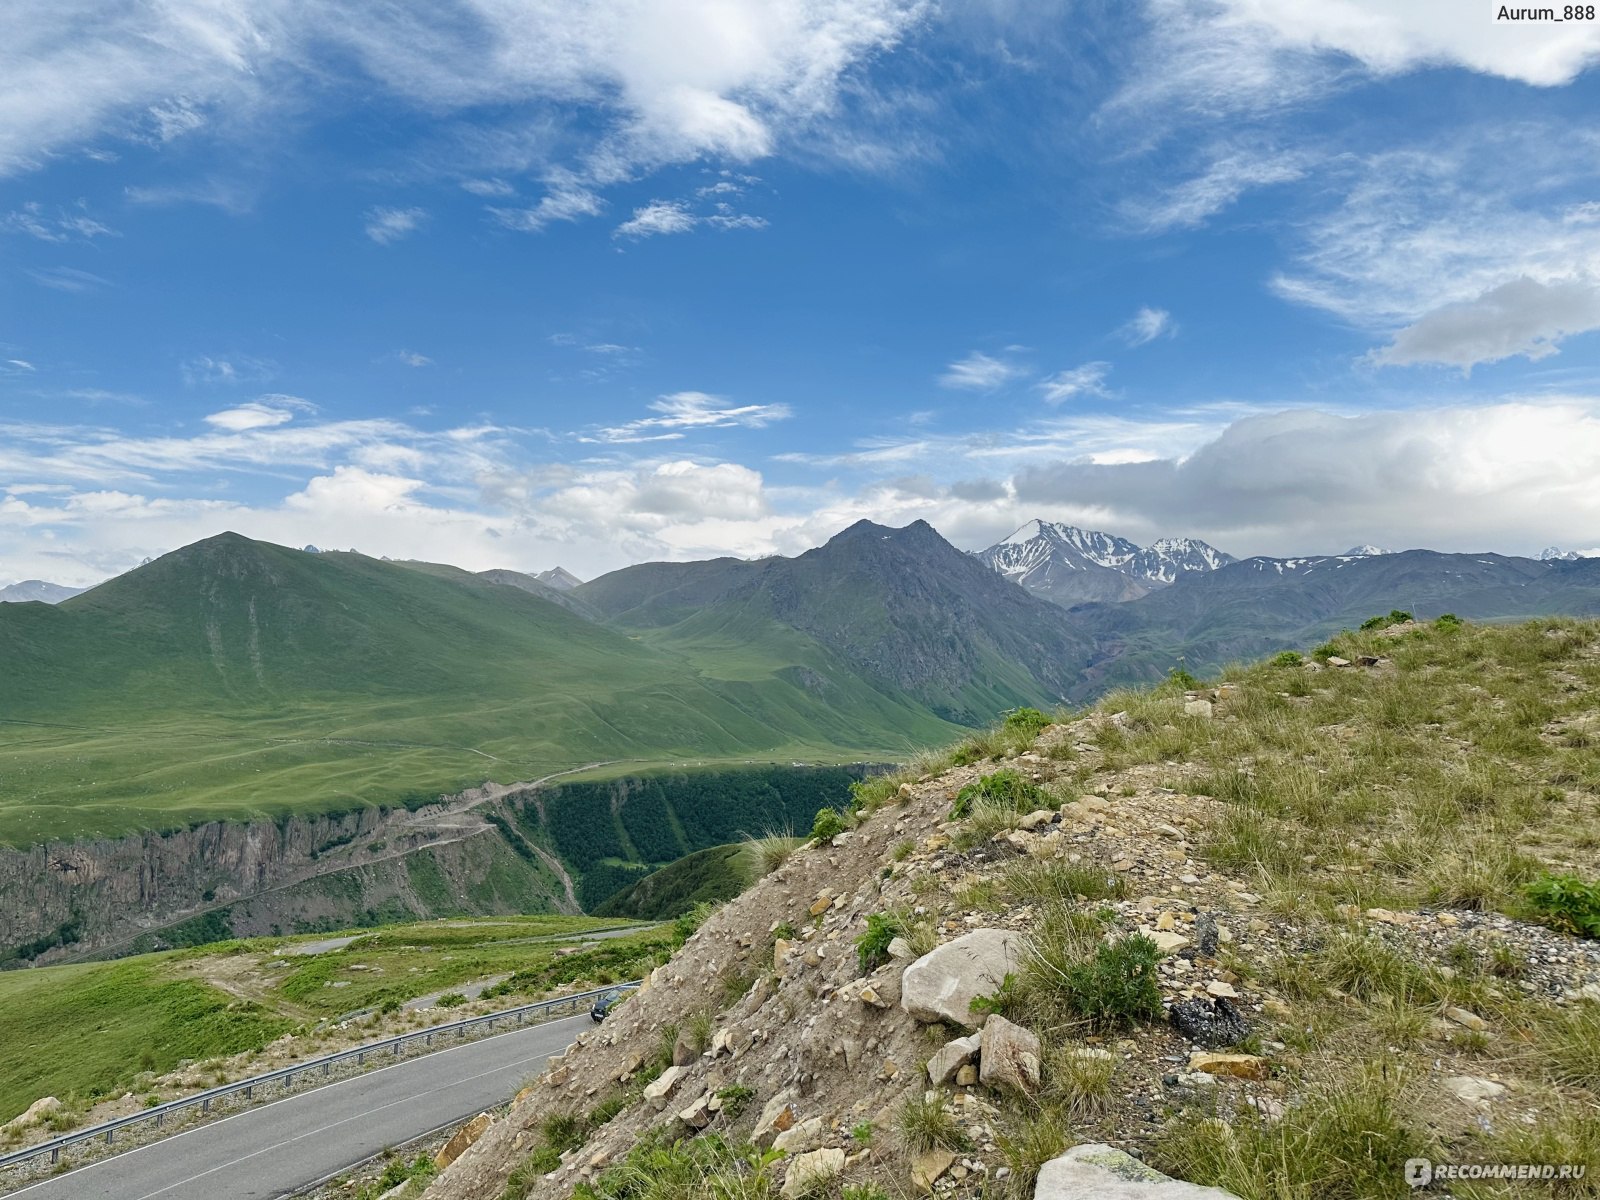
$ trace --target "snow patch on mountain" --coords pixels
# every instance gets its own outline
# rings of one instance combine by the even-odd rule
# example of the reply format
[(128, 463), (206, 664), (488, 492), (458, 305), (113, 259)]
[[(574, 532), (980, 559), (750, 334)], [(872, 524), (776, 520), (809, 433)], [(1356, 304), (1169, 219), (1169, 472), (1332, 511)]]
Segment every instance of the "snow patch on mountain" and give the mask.
[(82, 588), (75, 588), (35, 579), (22, 581), (0, 588), (0, 603), (42, 602), (49, 604), (56, 604), (86, 590)]

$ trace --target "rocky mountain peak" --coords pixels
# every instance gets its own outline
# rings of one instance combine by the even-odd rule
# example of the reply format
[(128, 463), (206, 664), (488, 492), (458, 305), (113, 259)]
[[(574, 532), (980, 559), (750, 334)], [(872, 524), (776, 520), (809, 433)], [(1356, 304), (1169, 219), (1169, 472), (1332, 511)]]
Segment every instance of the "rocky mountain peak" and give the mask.
[(976, 556), (992, 569), (1042, 597), (1064, 605), (1096, 601), (1134, 600), (1187, 574), (1214, 570), (1236, 560), (1197, 538), (1161, 538), (1145, 548), (1117, 535), (1034, 519)]

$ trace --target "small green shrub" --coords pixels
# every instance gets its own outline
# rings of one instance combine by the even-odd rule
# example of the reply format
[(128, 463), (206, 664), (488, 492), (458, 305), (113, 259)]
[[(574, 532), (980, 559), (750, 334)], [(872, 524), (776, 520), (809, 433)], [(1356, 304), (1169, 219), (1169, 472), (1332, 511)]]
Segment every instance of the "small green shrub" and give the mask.
[(1463, 628), (1464, 622), (1455, 613), (1445, 613), (1437, 617), (1433, 623), (1436, 629), (1443, 631), (1449, 631)]
[(846, 831), (848, 827), (843, 817), (837, 810), (830, 807), (825, 807), (817, 811), (810, 835), (811, 839), (824, 843), (830, 842), (837, 835)]
[(876, 1129), (872, 1122), (863, 1120), (850, 1128), (850, 1135), (855, 1142), (863, 1146), (869, 1146), (875, 1137)]
[(733, 1084), (720, 1089), (715, 1093), (721, 1104), (721, 1110), (730, 1121), (737, 1120), (748, 1107), (755, 1095), (754, 1089), (743, 1085)]
[(1407, 623), (1413, 621), (1413, 615), (1409, 612), (1396, 609), (1385, 615), (1374, 616), (1363, 622), (1359, 628), (1363, 631), (1372, 631), (1387, 628), (1392, 625)]
[(449, 992), (440, 996), (435, 1003), (438, 1008), (451, 1008), (458, 1007), (467, 1003), (469, 999), (461, 992)]
[(1006, 715), (1002, 725), (1003, 731), (1031, 742), (1041, 730), (1053, 722), (1049, 716), (1036, 708), (1024, 707), (1013, 710)]
[(993, 994), (976, 996), (970, 1001), (969, 1010), (973, 1015), (1004, 1014), (1014, 1011), (1017, 997), (1017, 976), (1009, 972), (1004, 975), (1000, 986)]
[(1333, 640), (1320, 645), (1312, 652), (1312, 656), (1316, 659), (1321, 660), (1325, 660), (1330, 657), (1338, 655), (1340, 648)]
[(1070, 1006), (1081, 1015), (1099, 1024), (1130, 1024), (1141, 1019), (1153, 1019), (1162, 1015), (1161, 998), (1156, 968), (1161, 953), (1154, 941), (1140, 933), (1098, 945), (1092, 959), (1069, 966), (1065, 971), (1066, 998)]
[(976, 782), (963, 787), (958, 793), (951, 812), (952, 819), (963, 819), (971, 815), (975, 807), (982, 806), (1021, 812), (1054, 806), (1048, 794), (1014, 769), (1006, 768), (982, 777)]
[(1600, 885), (1586, 883), (1573, 874), (1559, 875), (1547, 874), (1525, 886), (1525, 896), (1540, 920), (1554, 928), (1588, 938), (1600, 938)]
[(1198, 678), (1182, 667), (1175, 667), (1170, 671), (1166, 681), (1167, 688), (1176, 691), (1189, 691), (1199, 689), (1202, 685)]
[(866, 974), (888, 959), (888, 947), (893, 940), (904, 932), (903, 922), (892, 913), (873, 913), (868, 916), (865, 931), (857, 937), (854, 944), (858, 952), (861, 973)]
[(1271, 660), (1272, 665), (1282, 667), (1297, 667), (1303, 665), (1304, 659), (1299, 652), (1291, 650), (1285, 650), (1274, 656)]

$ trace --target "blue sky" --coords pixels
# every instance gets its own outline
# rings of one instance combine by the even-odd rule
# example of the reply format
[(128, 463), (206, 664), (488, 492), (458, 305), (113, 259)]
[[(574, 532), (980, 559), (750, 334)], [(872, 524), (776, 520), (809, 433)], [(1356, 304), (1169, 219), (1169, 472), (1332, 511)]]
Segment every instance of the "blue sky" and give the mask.
[(897, 524), (924, 517), (965, 548), (986, 546), (1034, 515), (1130, 536), (1199, 535), (1236, 554), (1334, 552), (1354, 542), (1531, 553), (1548, 544), (1600, 549), (1600, 25), (1505, 25), (1456, 0), (1008, 2), (935, 5), (909, 0), (454, 0), (366, 7), (360, 22), (311, 0), (21, 0), (0, 13), (0, 583), (31, 576), (83, 584), (215, 531), (488, 567), (568, 567), (586, 576), (642, 559), (800, 552), (862, 516)]

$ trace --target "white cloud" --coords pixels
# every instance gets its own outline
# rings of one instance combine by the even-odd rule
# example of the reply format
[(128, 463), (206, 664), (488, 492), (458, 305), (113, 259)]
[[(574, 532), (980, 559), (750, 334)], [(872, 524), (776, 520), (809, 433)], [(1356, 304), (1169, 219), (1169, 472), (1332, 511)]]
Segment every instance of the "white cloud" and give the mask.
[(561, 179), (534, 207), (514, 209), (490, 206), (487, 211), (504, 227), (521, 232), (539, 232), (554, 221), (576, 221), (584, 217), (599, 215), (605, 204), (596, 193), (567, 179)]
[(268, 395), (259, 400), (207, 415), (204, 420), (214, 427), (232, 432), (237, 432), (274, 427), (293, 421), (295, 411), (314, 411), (314, 407), (300, 398), (281, 395)]
[(84, 270), (62, 266), (27, 269), (25, 273), (39, 285), (55, 290), (75, 294), (88, 293), (112, 286), (109, 280)]
[(1037, 385), (1046, 402), (1053, 405), (1083, 396), (1106, 398), (1110, 394), (1103, 383), (1111, 368), (1111, 363), (1095, 361), (1061, 371), (1043, 380)]
[(433, 364), (433, 360), (429, 357), (413, 351), (403, 349), (395, 355), (401, 363), (410, 367), (417, 368), (425, 367)]
[(1118, 335), (1131, 347), (1139, 347), (1159, 338), (1176, 336), (1177, 328), (1168, 310), (1144, 306), (1118, 330)]
[(249, 356), (232, 355), (227, 359), (201, 355), (183, 361), (179, 365), (180, 374), (187, 385), (232, 385), (267, 380), (276, 372), (276, 365), (268, 361)]
[(686, 391), (663, 396), (650, 404), (650, 409), (662, 415), (637, 420), (620, 426), (601, 428), (586, 440), (620, 443), (675, 440), (683, 438), (685, 429), (705, 429), (734, 427), (761, 428), (775, 421), (787, 419), (793, 414), (785, 404), (729, 406), (723, 398), (697, 391)]
[(36, 367), (30, 362), (20, 359), (7, 359), (6, 365), (18, 371), (32, 372), (36, 371)]
[(485, 198), (503, 198), (515, 194), (515, 188), (509, 183), (500, 179), (469, 179), (461, 182), (461, 187), (471, 194)]
[(994, 391), (1027, 375), (1027, 368), (1013, 361), (999, 358), (978, 351), (974, 351), (962, 359), (951, 363), (938, 379), (940, 385), (950, 389), (987, 392)]
[(36, 202), (27, 202), (19, 209), (0, 217), (0, 232), (23, 234), (47, 242), (64, 242), (77, 238), (88, 240), (98, 236), (115, 235), (115, 231), (89, 216), (81, 203), (77, 210), (59, 209), (54, 213), (47, 213), (42, 205)]
[(1550, 125), (1479, 127), (1450, 140), (1344, 159), (1336, 176), (1338, 200), (1332, 207), (1298, 222), (1293, 264), (1270, 282), (1283, 298), (1330, 312), (1354, 327), (1369, 330), (1390, 343), (1371, 357), (1380, 364), (1434, 362), (1466, 367), (1516, 354), (1538, 357), (1554, 352), (1563, 338), (1595, 328), (1595, 287), (1600, 281), (1600, 208), (1570, 199), (1600, 184), (1600, 137), (1582, 132), (1567, 137)]
[(685, 203), (674, 201), (654, 201), (647, 205), (636, 209), (630, 219), (617, 227), (613, 235), (638, 238), (687, 232), (694, 228), (697, 218), (689, 212)]
[(1307, 175), (1312, 158), (1302, 151), (1264, 151), (1227, 145), (1209, 148), (1206, 164), (1200, 173), (1168, 189), (1129, 198), (1120, 205), (1124, 216), (1137, 228), (1150, 234), (1174, 229), (1197, 227), (1231, 206), (1247, 192), (1258, 188), (1299, 181)]
[(1141, 67), (1112, 106), (1112, 110), (1188, 112), (1208, 118), (1258, 115), (1296, 108), (1363, 81), (1437, 67), (1456, 67), (1536, 86), (1565, 85), (1600, 57), (1600, 23), (1575, 21), (1553, 24), (1495, 23), (1489, 3), (1467, 13), (1459, 0), (1336, 0), (1311, 6), (1300, 0), (1147, 0), (1148, 38), (1143, 44)]
[(415, 231), (427, 217), (426, 210), (416, 207), (397, 208), (389, 207), (373, 207), (364, 214), (363, 221), (367, 236), (377, 243), (386, 245), (406, 237)]
[(1600, 329), (1600, 287), (1585, 279), (1544, 283), (1522, 276), (1491, 289), (1474, 300), (1447, 304), (1429, 312), (1396, 335), (1392, 343), (1371, 355), (1372, 360), (1382, 365), (1447, 364), (1469, 369), (1474, 365), (1519, 355), (1535, 360), (1557, 353), (1557, 343), (1566, 336)]
[[(1498, 22), (1490, 18), (1499, 6), (1486, 4), (1465, 12), (1458, 0), (1411, 0), (1401, 5), (1382, 0), (1341, 0), (1309, 6), (1296, 0), (1209, 0), (1205, 7), (1223, 14), (1217, 19), (1250, 23), (1262, 28), (1275, 43), (1290, 50), (1352, 57), (1375, 75), (1392, 75), (1446, 64), (1535, 86), (1555, 86), (1569, 83), (1600, 58), (1600, 23), (1585, 20), (1560, 23)], [(1191, 12), (1202, 6), (1189, 4)]]
[[(0, 176), (35, 169), (56, 153), (100, 139), (168, 140), (202, 133), (258, 155), (271, 134), (312, 105), (371, 103), (421, 113), (441, 124), (463, 115), (478, 121), (485, 135), (460, 148), (466, 160), (500, 136), (525, 148), (518, 170), (568, 172), (573, 186), (554, 189), (538, 207), (495, 214), (512, 227), (537, 228), (551, 220), (594, 214), (599, 204), (582, 196), (669, 164), (716, 158), (746, 162), (772, 153), (790, 139), (827, 149), (840, 124), (852, 120), (862, 64), (898, 41), (931, 10), (927, 0), (670, 0), (642, 6), (633, 0), (447, 0), (355, 7), (284, 0), (165, 0), (160, 4), (129, 5), (121, 0), (26, 0), (8, 10), (6, 37), (0, 40)], [(460, 161), (449, 168), (479, 195), (504, 195), (494, 164)]]

